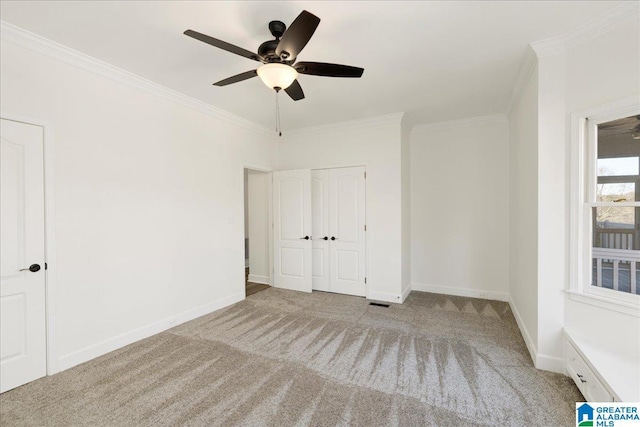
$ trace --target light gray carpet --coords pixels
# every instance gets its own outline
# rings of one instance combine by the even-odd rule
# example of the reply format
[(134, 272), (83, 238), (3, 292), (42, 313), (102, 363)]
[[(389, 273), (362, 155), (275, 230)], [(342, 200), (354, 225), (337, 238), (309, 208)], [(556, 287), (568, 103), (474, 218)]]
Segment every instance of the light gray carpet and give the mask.
[(168, 425), (217, 426), (285, 426), (302, 425), (325, 426), (347, 425), (362, 426), (471, 426), (574, 425), (574, 401), (583, 400), (570, 378), (534, 369), (507, 303), (413, 292), (404, 304), (385, 308), (371, 306), (362, 298), (323, 293), (305, 294), (271, 288), (255, 294), (240, 303), (106, 355), (62, 373), (27, 384), (0, 396), (0, 423), (4, 425), (161, 426)]

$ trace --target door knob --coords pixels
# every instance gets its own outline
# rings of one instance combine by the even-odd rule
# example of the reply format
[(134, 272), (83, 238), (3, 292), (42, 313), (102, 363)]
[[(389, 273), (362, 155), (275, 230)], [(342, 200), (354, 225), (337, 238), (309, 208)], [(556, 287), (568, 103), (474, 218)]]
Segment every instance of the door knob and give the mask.
[(305, 236), (299, 239), (309, 240), (311, 238), (309, 236)]
[(328, 241), (328, 237), (326, 236), (325, 235), (322, 239), (326, 241), (327, 239)]
[(337, 240), (336, 237), (332, 236), (331, 239), (333, 241)]
[(32, 264), (30, 267), (21, 269), (18, 271), (24, 271), (28, 270), (31, 272), (36, 272), (40, 270), (41, 268), (39, 264)]

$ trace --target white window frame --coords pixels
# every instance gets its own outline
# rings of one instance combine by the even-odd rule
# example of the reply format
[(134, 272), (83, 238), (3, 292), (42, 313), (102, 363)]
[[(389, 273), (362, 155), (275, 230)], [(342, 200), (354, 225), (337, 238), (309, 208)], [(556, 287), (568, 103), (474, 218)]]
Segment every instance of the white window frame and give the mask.
[(622, 118), (640, 114), (640, 102), (638, 97), (632, 97), (571, 114), (570, 199), (570, 235), (569, 247), (570, 257), (569, 292), (571, 299), (640, 317), (640, 296), (591, 285), (592, 268), (591, 207), (611, 205), (618, 207), (640, 207), (640, 202), (595, 203), (597, 176), (592, 172), (596, 170), (596, 154), (597, 128), (599, 124)]

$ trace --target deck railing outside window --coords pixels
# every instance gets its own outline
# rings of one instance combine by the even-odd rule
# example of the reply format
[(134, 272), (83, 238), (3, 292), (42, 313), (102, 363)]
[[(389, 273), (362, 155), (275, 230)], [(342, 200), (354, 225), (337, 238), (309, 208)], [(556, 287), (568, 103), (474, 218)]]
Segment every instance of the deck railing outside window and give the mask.
[(592, 254), (593, 258), (593, 275), (592, 282), (594, 286), (602, 287), (624, 292), (629, 292), (636, 295), (640, 289), (640, 285), (638, 282), (640, 279), (640, 251), (623, 249), (593, 248)]

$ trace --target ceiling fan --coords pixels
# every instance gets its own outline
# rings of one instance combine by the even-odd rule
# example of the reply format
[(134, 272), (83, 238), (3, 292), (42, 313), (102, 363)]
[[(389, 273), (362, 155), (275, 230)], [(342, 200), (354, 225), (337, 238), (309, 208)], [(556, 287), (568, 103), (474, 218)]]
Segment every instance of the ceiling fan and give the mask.
[(261, 43), (256, 54), (250, 51), (190, 29), (183, 33), (188, 36), (224, 50), (258, 62), (263, 62), (261, 66), (256, 69), (233, 76), (214, 83), (215, 86), (225, 86), (259, 76), (266, 85), (278, 92), (282, 89), (295, 101), (304, 99), (304, 93), (297, 79), (298, 74), (303, 74), (330, 77), (360, 78), (365, 69), (346, 65), (317, 62), (295, 62), (298, 55), (308, 42), (312, 36), (320, 22), (319, 18), (304, 9), (291, 24), (288, 29), (282, 21), (271, 21), (268, 26), (271, 33), (276, 39)]

